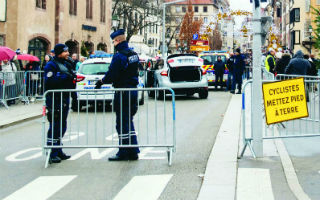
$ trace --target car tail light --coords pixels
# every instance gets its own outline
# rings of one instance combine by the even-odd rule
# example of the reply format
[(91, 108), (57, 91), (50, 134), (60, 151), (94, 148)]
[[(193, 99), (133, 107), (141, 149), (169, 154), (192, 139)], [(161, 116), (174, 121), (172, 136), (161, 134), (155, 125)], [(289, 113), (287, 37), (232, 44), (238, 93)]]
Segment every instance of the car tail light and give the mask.
[(207, 73), (207, 71), (205, 69), (201, 68), (202, 72), (202, 75), (206, 75)]
[(168, 76), (168, 71), (167, 70), (163, 70), (160, 74), (162, 76)]
[(85, 76), (79, 75), (77, 75), (76, 82), (79, 82), (84, 80), (85, 78)]
[(169, 61), (168, 59), (168, 63), (173, 63), (174, 61), (174, 59), (170, 59)]

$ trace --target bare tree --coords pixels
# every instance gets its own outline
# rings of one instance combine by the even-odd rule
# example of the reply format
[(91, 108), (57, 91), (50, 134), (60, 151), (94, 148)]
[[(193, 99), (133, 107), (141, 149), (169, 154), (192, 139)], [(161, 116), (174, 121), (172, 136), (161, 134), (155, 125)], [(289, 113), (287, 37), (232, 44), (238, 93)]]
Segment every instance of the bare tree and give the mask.
[(118, 28), (122, 28), (126, 30), (127, 40), (129, 42), (132, 36), (139, 33), (145, 28), (149, 26), (154, 26), (157, 22), (157, 20), (151, 20), (150, 16), (157, 16), (159, 13), (159, 0), (154, 1), (142, 0), (113, 0), (112, 16), (116, 15), (121, 19), (122, 23), (119, 23)]
[(210, 40), (209, 46), (210, 44), (210, 49), (215, 50), (221, 50), (222, 46), (222, 42), (221, 35), (219, 29), (218, 24), (216, 24), (215, 28), (212, 32), (212, 35), (209, 36), (209, 42)]
[(188, 2), (188, 8), (186, 13), (183, 19), (179, 35), (180, 40), (182, 41), (186, 41), (188, 49), (190, 49), (190, 45), (191, 41), (193, 38), (193, 34), (199, 33), (200, 29), (200, 28), (203, 23), (202, 19), (197, 20), (199, 21), (194, 21), (193, 16), (194, 16), (194, 12), (192, 8), (192, 4), (190, 0)]

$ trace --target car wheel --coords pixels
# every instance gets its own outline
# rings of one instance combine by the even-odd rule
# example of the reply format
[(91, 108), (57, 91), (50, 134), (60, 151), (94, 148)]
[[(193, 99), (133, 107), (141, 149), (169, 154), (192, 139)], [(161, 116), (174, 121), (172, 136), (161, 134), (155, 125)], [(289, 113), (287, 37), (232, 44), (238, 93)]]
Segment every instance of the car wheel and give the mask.
[[(165, 95), (165, 91), (161, 90), (157, 90), (156, 92), (156, 96), (158, 100), (163, 100)], [(160, 88), (159, 83), (157, 83), (156, 88)]]
[(207, 99), (208, 95), (208, 90), (206, 89), (201, 89), (199, 92), (199, 98), (202, 99)]

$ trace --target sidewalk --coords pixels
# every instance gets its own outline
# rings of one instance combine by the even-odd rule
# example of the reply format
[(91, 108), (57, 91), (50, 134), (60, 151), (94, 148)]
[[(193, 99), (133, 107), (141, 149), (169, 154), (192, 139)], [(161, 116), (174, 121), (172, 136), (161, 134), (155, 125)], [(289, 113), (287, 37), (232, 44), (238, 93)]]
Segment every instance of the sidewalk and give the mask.
[(43, 102), (41, 101), (37, 101), (39, 102), (32, 103), (25, 105), (21, 103), (16, 105), (12, 105), (7, 109), (4, 107), (0, 107), (0, 128), (3, 128), (17, 123), (24, 122), (22, 121), (33, 119), (42, 116), (42, 108)]
[(203, 183), (197, 200), (211, 200), (215, 199), (220, 200), (232, 200), (236, 199), (237, 173), (238, 162), (237, 158), (238, 152), (240, 131), (241, 111), (241, 95), (233, 95), (226, 112), (214, 145), (208, 161), (204, 178)]

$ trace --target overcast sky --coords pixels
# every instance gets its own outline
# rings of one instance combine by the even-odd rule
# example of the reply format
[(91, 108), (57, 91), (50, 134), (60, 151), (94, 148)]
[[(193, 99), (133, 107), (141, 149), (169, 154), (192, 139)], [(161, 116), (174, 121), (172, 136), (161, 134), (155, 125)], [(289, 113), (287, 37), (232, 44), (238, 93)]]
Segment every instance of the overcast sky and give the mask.
[(236, 10), (238, 9), (252, 11), (253, 7), (252, 9), (252, 4), (250, 4), (250, 0), (230, 0), (229, 3), (230, 1), (230, 5), (232, 10)]
[[(253, 10), (253, 6), (250, 2), (250, 0), (229, 0), (231, 10), (244, 10), (252, 12)], [(236, 16), (236, 21), (235, 19), (238, 29), (241, 24), (241, 23), (244, 19), (244, 17), (242, 17)], [(264, 3), (263, 2), (262, 7), (264, 7), (268, 4), (266, 3)]]

